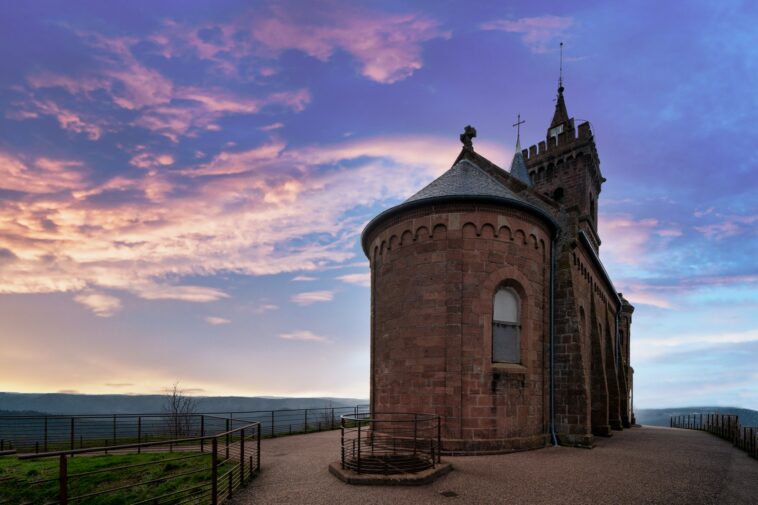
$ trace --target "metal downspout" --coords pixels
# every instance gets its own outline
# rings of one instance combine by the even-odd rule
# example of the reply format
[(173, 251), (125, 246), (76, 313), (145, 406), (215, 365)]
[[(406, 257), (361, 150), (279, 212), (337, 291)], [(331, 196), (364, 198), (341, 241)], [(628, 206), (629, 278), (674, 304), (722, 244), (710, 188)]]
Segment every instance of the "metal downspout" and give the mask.
[(555, 283), (556, 255), (556, 243), (560, 234), (560, 230), (557, 230), (551, 242), (551, 257), (549, 289), (550, 305), (549, 323), (550, 343), (550, 388), (549, 392), (550, 400), (550, 430), (551, 440), (554, 447), (558, 445), (557, 437), (555, 431), (555, 393), (554, 389), (555, 363)]

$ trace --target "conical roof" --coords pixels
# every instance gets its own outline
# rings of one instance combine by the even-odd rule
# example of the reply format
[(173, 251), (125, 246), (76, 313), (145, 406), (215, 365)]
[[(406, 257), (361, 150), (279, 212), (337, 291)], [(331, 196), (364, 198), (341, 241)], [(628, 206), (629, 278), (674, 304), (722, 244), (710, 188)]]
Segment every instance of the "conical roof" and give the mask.
[(564, 89), (562, 85), (558, 89), (558, 98), (557, 96), (556, 106), (553, 118), (549, 128), (553, 128), (561, 124), (569, 122), (569, 118), (563, 95)]
[(510, 175), (529, 186), (532, 186), (531, 180), (529, 176), (525, 161), (523, 157), (522, 150), (520, 144), (520, 137), (517, 142), (510, 169)]
[(515, 194), (500, 183), (471, 161), (467, 159), (461, 159), (451, 168), (418, 192), (407, 199), (406, 203), (424, 199), (441, 198), (456, 196), (488, 196), (520, 200)]

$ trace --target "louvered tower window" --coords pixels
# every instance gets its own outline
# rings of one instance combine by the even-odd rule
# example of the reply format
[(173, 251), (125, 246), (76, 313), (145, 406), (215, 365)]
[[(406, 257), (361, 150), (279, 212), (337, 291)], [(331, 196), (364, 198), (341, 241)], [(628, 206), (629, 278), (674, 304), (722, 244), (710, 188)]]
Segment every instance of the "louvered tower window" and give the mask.
[(492, 361), (506, 363), (520, 363), (520, 300), (515, 291), (509, 288), (500, 288), (495, 295), (493, 302), (492, 341)]

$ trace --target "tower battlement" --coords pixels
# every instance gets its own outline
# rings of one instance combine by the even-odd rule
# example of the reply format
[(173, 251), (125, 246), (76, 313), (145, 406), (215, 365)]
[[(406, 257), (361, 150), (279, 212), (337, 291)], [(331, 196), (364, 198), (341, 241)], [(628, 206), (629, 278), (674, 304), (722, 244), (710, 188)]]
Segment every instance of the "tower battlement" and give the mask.
[(531, 164), (537, 164), (543, 161), (546, 161), (548, 157), (556, 157), (561, 155), (593, 140), (593, 136), (589, 122), (584, 122), (579, 125), (577, 130), (574, 127), (573, 117), (570, 121), (570, 126), (567, 130), (555, 136), (548, 136), (545, 141), (541, 141), (537, 144), (532, 145), (528, 148), (521, 151), (525, 161)]

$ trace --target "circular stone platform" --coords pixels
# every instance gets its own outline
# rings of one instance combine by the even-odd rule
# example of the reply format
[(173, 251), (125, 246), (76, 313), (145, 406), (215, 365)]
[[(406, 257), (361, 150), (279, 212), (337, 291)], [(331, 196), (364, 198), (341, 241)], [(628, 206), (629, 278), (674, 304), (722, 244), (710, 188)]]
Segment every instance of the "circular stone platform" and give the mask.
[(329, 464), (329, 471), (338, 478), (347, 484), (358, 485), (386, 485), (409, 486), (424, 485), (432, 482), (441, 476), (450, 472), (453, 468), (451, 463), (443, 462), (436, 464), (434, 468), (430, 468), (417, 472), (413, 473), (391, 474), (387, 475), (374, 473), (372, 474), (358, 473), (348, 469), (343, 469), (340, 460)]

